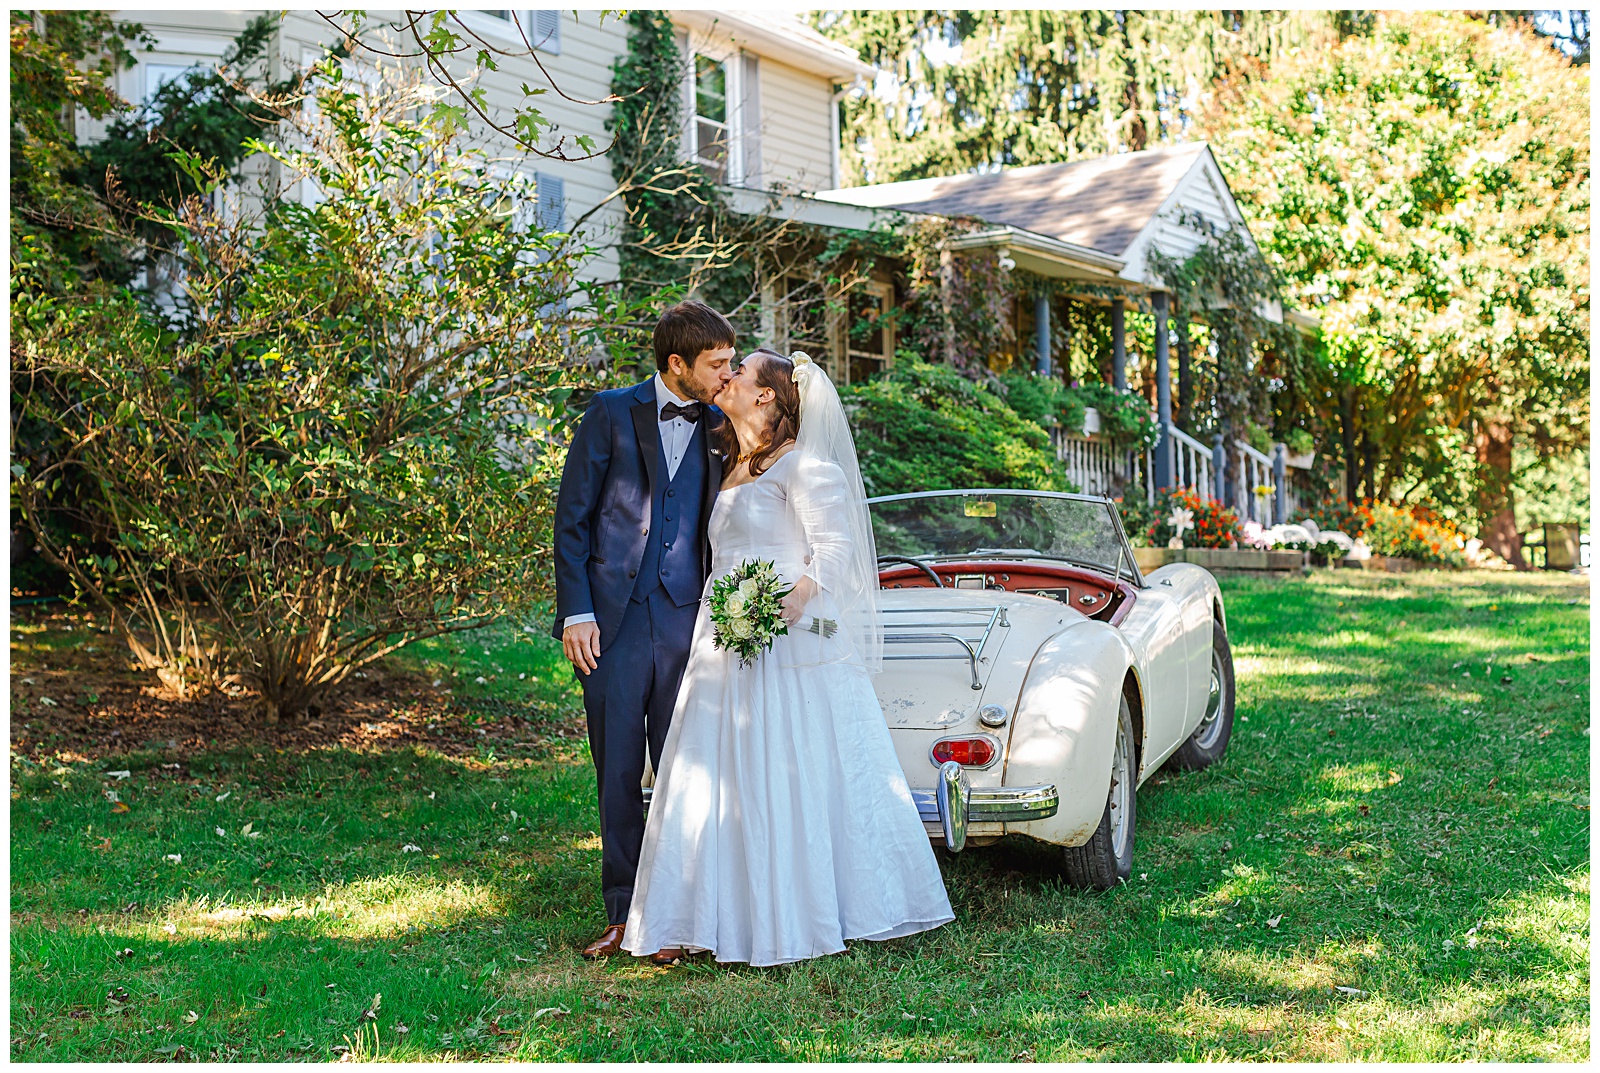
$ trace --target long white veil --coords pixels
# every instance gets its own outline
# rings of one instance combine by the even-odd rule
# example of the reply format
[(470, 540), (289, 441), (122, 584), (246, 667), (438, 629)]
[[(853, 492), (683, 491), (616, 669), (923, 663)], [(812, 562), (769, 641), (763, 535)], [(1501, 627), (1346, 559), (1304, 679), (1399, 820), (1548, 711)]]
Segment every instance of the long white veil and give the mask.
[(871, 675), (882, 669), (883, 631), (878, 611), (879, 580), (875, 540), (852, 433), (837, 390), (824, 370), (803, 352), (796, 352), (789, 357), (795, 366), (793, 376), (800, 395), (800, 418), (795, 453), (836, 466), (842, 472), (844, 487), (838, 523), (846, 537), (847, 562), (829, 588), (838, 609), (840, 633)]

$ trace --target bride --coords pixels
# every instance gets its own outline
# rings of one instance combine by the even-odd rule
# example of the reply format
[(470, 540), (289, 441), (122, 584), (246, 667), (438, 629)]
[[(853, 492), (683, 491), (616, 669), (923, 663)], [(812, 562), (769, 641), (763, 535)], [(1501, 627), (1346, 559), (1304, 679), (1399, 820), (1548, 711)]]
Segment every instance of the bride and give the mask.
[(713, 581), (748, 559), (771, 560), (791, 592), (783, 604), (789, 632), (746, 669), (735, 654), (715, 648), (704, 600), (655, 784), (623, 948), (666, 964), (690, 951), (711, 951), (717, 961), (775, 965), (842, 951), (848, 939), (884, 940), (931, 929), (954, 919), (938, 866), (898, 760), (869, 675), (881, 666), (882, 634), (877, 615), (876, 554), (855, 452), (838, 395), (825, 373), (802, 353), (789, 358), (764, 348), (749, 355), (715, 401), (729, 422), (721, 428), (725, 458), (733, 458), (709, 522)]

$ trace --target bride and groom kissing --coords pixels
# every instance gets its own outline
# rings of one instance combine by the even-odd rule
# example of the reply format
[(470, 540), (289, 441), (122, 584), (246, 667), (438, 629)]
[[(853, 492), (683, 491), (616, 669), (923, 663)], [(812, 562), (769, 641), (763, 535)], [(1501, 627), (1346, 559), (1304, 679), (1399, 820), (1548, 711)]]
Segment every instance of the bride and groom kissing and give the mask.
[[(557, 608), (554, 629), (581, 682), (598, 786), (606, 930), (582, 952), (589, 959), (627, 952), (665, 965), (702, 951), (722, 962), (775, 965), (842, 951), (848, 939), (888, 939), (934, 928), (954, 919), (941, 876), (870, 680), (883, 659), (875, 549), (853, 440), (837, 393), (825, 372), (804, 355), (756, 349), (736, 363), (736, 334), (726, 318), (702, 302), (687, 301), (665, 310), (653, 332), (657, 374), (639, 385), (597, 393), (578, 426), (563, 471), (555, 517)], [(749, 665), (715, 644), (706, 597), (713, 582), (751, 560), (770, 560), (786, 587), (781, 617), (791, 629)], [(656, 778), (647, 818), (641, 785), (647, 753)]]

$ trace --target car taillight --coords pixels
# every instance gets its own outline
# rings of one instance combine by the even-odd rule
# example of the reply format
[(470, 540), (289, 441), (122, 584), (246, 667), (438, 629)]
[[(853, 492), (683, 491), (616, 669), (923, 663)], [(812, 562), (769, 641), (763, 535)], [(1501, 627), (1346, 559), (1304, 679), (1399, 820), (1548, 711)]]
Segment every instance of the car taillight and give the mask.
[(983, 737), (970, 739), (948, 739), (939, 741), (933, 746), (932, 755), (935, 762), (940, 764), (952, 760), (964, 766), (983, 766), (988, 764), (995, 758), (995, 749), (993, 743)]

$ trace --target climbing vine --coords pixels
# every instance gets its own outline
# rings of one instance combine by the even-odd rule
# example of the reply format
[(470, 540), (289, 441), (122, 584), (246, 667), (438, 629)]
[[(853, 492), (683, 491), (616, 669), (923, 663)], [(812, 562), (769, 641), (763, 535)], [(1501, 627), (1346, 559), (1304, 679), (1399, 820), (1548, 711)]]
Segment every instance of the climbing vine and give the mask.
[(1282, 439), (1311, 416), (1306, 402), (1313, 389), (1314, 365), (1298, 331), (1288, 323), (1274, 323), (1261, 312), (1279, 301), (1278, 274), (1261, 256), (1243, 229), (1222, 229), (1197, 214), (1186, 214), (1182, 222), (1205, 236), (1201, 245), (1182, 262), (1153, 250), (1147, 264), (1172, 290), (1171, 324), (1180, 349), (1202, 344), (1191, 360), (1193, 381), (1182, 386), (1181, 394), (1213, 398), (1213, 413), (1185, 413), (1191, 434), (1206, 434), (1220, 429), (1229, 435), (1242, 435), (1255, 424), (1270, 429), (1273, 439)]

